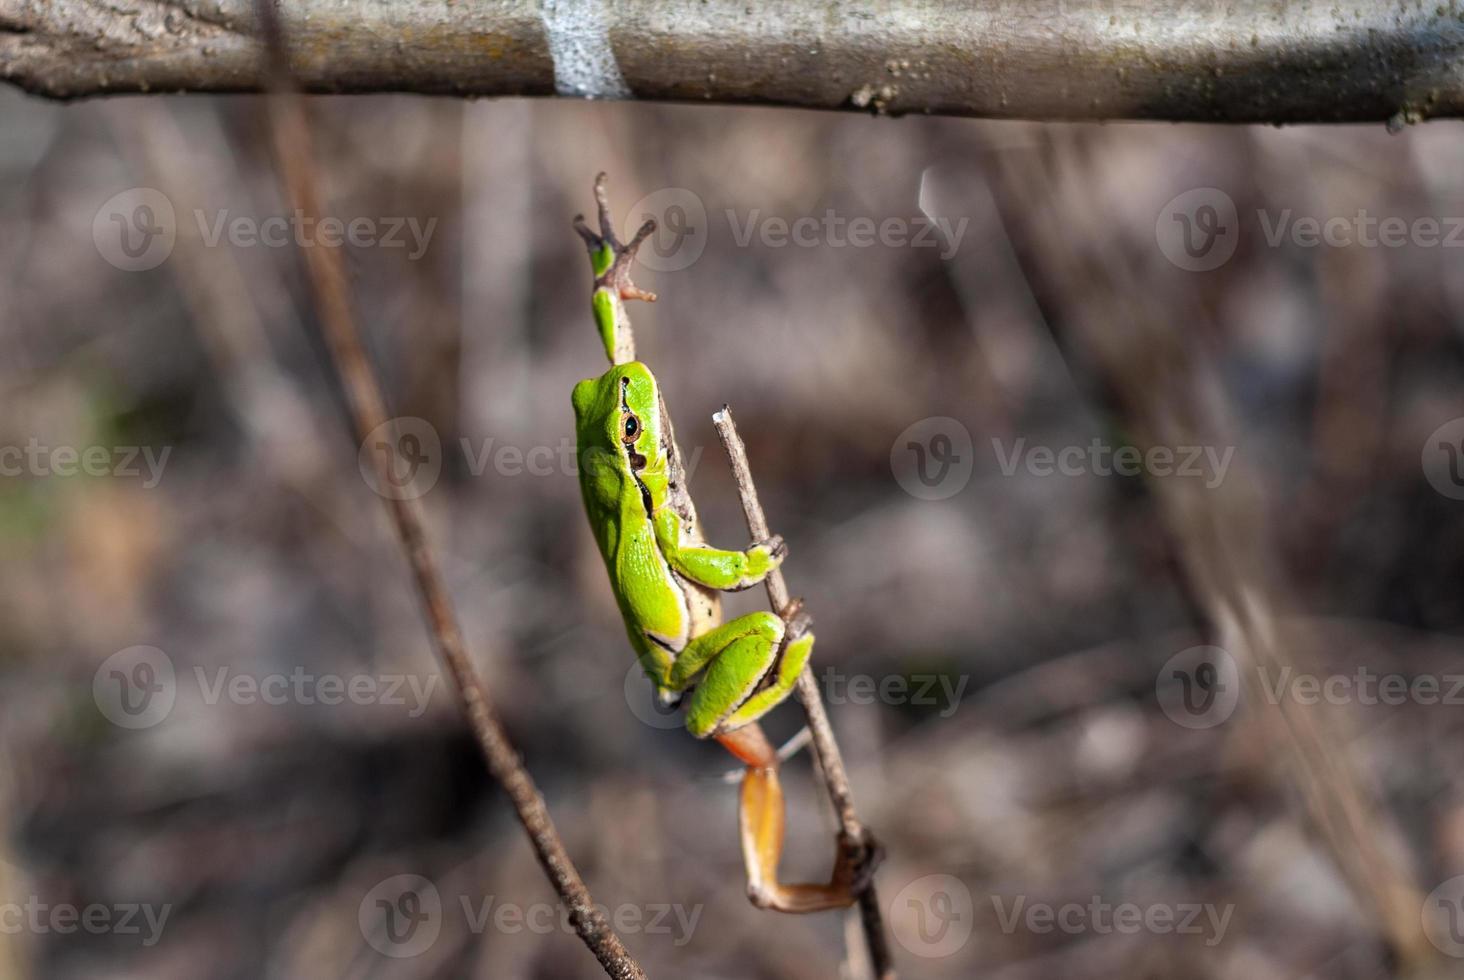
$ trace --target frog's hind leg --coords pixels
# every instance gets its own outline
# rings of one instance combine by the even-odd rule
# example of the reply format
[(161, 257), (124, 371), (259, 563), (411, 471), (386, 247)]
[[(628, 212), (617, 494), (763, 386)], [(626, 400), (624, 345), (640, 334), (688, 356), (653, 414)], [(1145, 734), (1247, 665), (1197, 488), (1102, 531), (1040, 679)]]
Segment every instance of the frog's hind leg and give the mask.
[(785, 830), (785, 806), (777, 769), (777, 754), (759, 726), (755, 722), (730, 732), (717, 734), (716, 739), (747, 766), (741, 786), (739, 823), (749, 899), (757, 906), (788, 913), (808, 913), (852, 906), (874, 868), (870, 862), (841, 849), (831, 880), (826, 884), (781, 884), (777, 877)]
[[(764, 657), (755, 691), (740, 693), (737, 707), (721, 715), (714, 737), (747, 767), (741, 784), (739, 814), (740, 833), (750, 900), (757, 906), (790, 913), (806, 913), (851, 906), (874, 868), (864, 850), (841, 848), (833, 875), (827, 884), (781, 884), (777, 877), (785, 831), (785, 804), (778, 773), (778, 756), (756, 721), (789, 695), (810, 656), (814, 635), (794, 630), (795, 638), (782, 645), (782, 621), (768, 614), (778, 625), (778, 641), (771, 649), (755, 651)], [(713, 680), (727, 653), (717, 656), (707, 668), (707, 680)], [(754, 669), (752, 651), (746, 651), (740, 671)], [(783, 646), (775, 674), (767, 677), (779, 652), (778, 647)], [(751, 643), (751, 638), (745, 635), (736, 642)]]
[(687, 728), (696, 737), (704, 739), (724, 727), (729, 718), (752, 698), (776, 661), (785, 631), (784, 621), (769, 612), (763, 611), (745, 615), (694, 638), (676, 657), (668, 672), (664, 687), (680, 691), (695, 683), (687, 713)]

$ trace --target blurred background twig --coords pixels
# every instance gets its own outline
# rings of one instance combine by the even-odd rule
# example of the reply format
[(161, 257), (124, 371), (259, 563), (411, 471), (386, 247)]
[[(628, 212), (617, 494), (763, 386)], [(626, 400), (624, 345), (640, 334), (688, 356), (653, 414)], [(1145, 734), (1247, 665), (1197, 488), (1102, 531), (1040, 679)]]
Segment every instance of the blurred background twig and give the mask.
[[(427, 534), (420, 501), (407, 493), (385, 497), (404, 555), (410, 566), (436, 650), (448, 672), (462, 709), (482, 750), (489, 772), (509, 797), (547, 877), (566, 906), (575, 931), (612, 980), (645, 980), (645, 975), (590, 894), (561, 839), (544, 800), (503, 727), (487, 689), (470, 659), (451, 595)], [(402, 434), (386, 408), (385, 399), (355, 322), (347, 277), (340, 252), (331, 248), (304, 249), (319, 325), (344, 391), (358, 445), (364, 447), (376, 466), (380, 486), (389, 486), (400, 460)], [(260, 22), (273, 77), (268, 103), (270, 129), (285, 194), (302, 218), (318, 223), (325, 215), (309, 123), (292, 79), (287, 43), (269, 0), (259, 0)], [(383, 437), (387, 452), (373, 452), (372, 437)]]

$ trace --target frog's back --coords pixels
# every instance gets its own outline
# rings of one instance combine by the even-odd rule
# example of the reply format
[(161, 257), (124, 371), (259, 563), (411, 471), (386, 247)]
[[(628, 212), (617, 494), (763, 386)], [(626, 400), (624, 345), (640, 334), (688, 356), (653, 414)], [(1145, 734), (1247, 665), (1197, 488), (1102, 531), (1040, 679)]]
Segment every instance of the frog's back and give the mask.
[[(652, 376), (641, 364), (612, 367), (605, 375), (579, 383), (574, 390), (580, 481), (584, 502), (620, 608), (638, 653), (645, 654), (647, 642), (673, 654), (679, 653), (691, 638), (718, 624), (721, 608), (715, 593), (683, 578), (670, 568), (658, 544), (650, 512), (654, 505), (674, 507), (681, 516), (683, 544), (701, 544), (694, 508), (686, 491), (671, 426)], [(641, 423), (653, 425), (669, 486), (650, 489), (641, 481), (661, 472), (660, 465), (653, 460), (642, 479), (632, 474), (616, 436), (624, 408), (622, 399), (635, 395), (639, 383), (641, 399), (655, 407), (640, 409)]]

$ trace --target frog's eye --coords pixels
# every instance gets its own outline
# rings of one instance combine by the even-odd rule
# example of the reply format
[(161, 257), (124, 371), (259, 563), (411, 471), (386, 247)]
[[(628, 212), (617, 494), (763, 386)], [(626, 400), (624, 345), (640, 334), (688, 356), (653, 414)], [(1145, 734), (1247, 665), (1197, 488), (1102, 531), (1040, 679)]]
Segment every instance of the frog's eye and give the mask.
[(633, 443), (639, 435), (641, 431), (641, 426), (637, 417), (632, 414), (628, 414), (624, 419), (622, 441), (627, 444)]

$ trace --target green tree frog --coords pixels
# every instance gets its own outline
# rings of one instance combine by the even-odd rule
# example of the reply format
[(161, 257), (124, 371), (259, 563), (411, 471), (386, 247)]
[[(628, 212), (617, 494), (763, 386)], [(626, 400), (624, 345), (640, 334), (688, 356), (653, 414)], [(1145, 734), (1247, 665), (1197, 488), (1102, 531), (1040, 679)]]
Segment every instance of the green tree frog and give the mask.
[(740, 797), (739, 824), (750, 899), (757, 906), (788, 912), (811, 912), (851, 905), (873, 868), (842, 848), (829, 884), (780, 884), (776, 876), (784, 834), (784, 803), (777, 772), (778, 756), (756, 721), (789, 696), (810, 656), (815, 639), (802, 615), (788, 623), (770, 611), (759, 611), (722, 623), (719, 593), (754, 587), (782, 563), (787, 550), (779, 536), (732, 551), (710, 547), (703, 539), (668, 415), (652, 371), (636, 359), (624, 299), (656, 299), (629, 282), (635, 251), (656, 226), (648, 221), (628, 245), (615, 238), (602, 175), (595, 182), (601, 232), (593, 233), (578, 216), (574, 226), (587, 243), (595, 278), (591, 309), (612, 367), (603, 374), (576, 384), (572, 396), (583, 502), (635, 655), (663, 704), (674, 704), (687, 694), (686, 726), (694, 737), (716, 739), (746, 766)]

